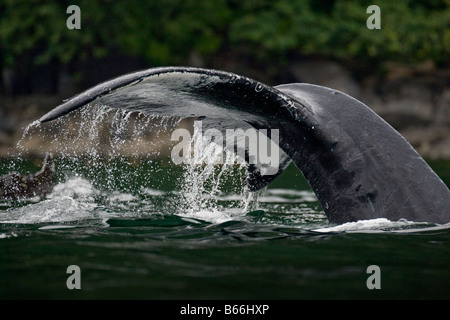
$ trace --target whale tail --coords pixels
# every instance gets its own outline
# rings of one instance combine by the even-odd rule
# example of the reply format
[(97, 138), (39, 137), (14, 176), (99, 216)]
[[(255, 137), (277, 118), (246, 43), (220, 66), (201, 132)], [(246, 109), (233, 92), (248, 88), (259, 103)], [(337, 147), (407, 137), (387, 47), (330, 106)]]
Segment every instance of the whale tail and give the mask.
[(205, 126), (221, 130), (252, 127), (258, 130), (279, 129), (279, 168), (272, 175), (264, 175), (260, 165), (249, 165), (249, 176), (245, 182), (250, 190), (257, 190), (265, 187), (282, 172), (292, 160), (303, 174), (316, 194), (329, 220), (339, 223), (364, 219), (385, 218), (392, 220), (406, 219), (413, 221), (440, 223), (450, 223), (450, 190), (405, 139), (387, 123), (361, 102), (341, 92), (329, 88), (307, 84), (289, 84), (272, 87), (242, 76), (222, 71), (180, 67), (166, 67), (145, 70), (122, 76), (100, 84), (70, 99), (41, 117), (40, 122), (50, 121), (90, 103), (131, 111), (136, 111), (156, 115), (205, 118)]

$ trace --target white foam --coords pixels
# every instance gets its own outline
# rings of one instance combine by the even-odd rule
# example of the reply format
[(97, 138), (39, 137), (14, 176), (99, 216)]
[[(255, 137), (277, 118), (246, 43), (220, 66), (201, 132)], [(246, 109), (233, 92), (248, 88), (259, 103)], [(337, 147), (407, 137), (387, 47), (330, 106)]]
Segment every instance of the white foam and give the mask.
[(231, 220), (238, 218), (242, 218), (245, 214), (240, 210), (234, 211), (229, 209), (225, 212), (222, 210), (218, 210), (214, 209), (210, 210), (206, 209), (204, 210), (192, 211), (185, 213), (179, 214), (181, 217), (189, 219), (189, 218), (209, 222), (215, 224), (219, 224)]
[(151, 188), (142, 187), (141, 190), (144, 193), (151, 196), (161, 196), (166, 194), (167, 192)]
[(65, 225), (47, 225), (49, 226), (44, 226), (37, 229), (42, 230), (52, 230), (63, 229), (74, 228), (77, 226)]
[(261, 202), (284, 203), (290, 203), (317, 202), (318, 200), (316, 196), (312, 191), (304, 190), (280, 189), (268, 189), (264, 195), (258, 197), (258, 201)]
[(92, 217), (96, 205), (94, 201), (94, 195), (98, 192), (87, 179), (76, 177), (65, 182), (56, 185), (52, 193), (48, 195), (48, 198), (40, 202), (29, 204), (25, 206), (7, 209), (1, 220), (2, 223), (33, 223), (73, 221)]
[(418, 224), (417, 223), (405, 220), (391, 221), (385, 218), (378, 218), (376, 219), (362, 220), (354, 222), (350, 222), (346, 223), (336, 226), (316, 229), (312, 231), (321, 232), (382, 232), (386, 230), (394, 231), (396, 229), (400, 229), (404, 231), (406, 227), (407, 228)]
[(63, 197), (80, 198), (85, 198), (92, 199), (92, 196), (99, 193), (99, 191), (95, 189), (93, 185), (86, 179), (81, 177), (74, 177), (67, 180), (66, 182), (58, 184), (55, 186), (51, 194), (48, 195), (47, 199), (54, 199)]
[(10, 234), (2, 233), (0, 233), (0, 239), (8, 239), (12, 237), (17, 237), (18, 235), (16, 233), (12, 232)]
[(138, 200), (139, 199), (135, 196), (129, 193), (122, 193), (118, 191), (114, 191), (109, 198), (110, 201), (113, 202), (129, 202), (134, 200)]

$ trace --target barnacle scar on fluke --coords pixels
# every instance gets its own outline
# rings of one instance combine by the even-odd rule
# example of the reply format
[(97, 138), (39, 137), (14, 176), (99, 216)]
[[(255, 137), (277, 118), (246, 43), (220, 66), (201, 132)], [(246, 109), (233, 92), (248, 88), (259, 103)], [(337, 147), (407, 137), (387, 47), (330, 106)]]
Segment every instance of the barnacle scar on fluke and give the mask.
[(274, 175), (262, 175), (258, 166), (249, 166), (249, 177), (246, 182), (252, 191), (266, 186), (281, 173), (291, 161), (300, 169), (318, 198), (330, 222), (340, 223), (365, 219), (384, 218), (395, 221), (403, 218), (412, 221), (439, 223), (450, 223), (450, 191), (422, 158), (400, 134), (367, 106), (350, 96), (330, 88), (304, 83), (285, 84), (272, 87), (248, 78), (227, 72), (207, 69), (178, 67), (163, 67), (150, 69), (128, 74), (100, 84), (76, 96), (53, 109), (41, 118), (41, 122), (51, 121), (92, 102), (118, 109), (157, 115), (187, 117), (203, 117), (202, 124), (204, 129), (211, 128), (222, 130), (233, 128), (279, 129), (280, 167)]

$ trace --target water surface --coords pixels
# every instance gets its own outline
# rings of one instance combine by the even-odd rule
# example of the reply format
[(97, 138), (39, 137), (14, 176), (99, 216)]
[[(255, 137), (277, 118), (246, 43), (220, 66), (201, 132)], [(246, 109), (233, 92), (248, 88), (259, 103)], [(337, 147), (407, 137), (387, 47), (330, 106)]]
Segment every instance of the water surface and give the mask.
[[(247, 193), (241, 186), (245, 171), (240, 167), (174, 165), (148, 138), (155, 143), (168, 137), (149, 130), (155, 122), (153, 118), (116, 111), (108, 119), (108, 112), (100, 107), (78, 111), (79, 122), (74, 124), (63, 119), (45, 126), (30, 125), (10, 158), (0, 159), (0, 175), (12, 171), (32, 173), (40, 169), (42, 158), (35, 159), (25, 156), (32, 143), (55, 153), (56, 173), (54, 191), (44, 198), (0, 202), (0, 299), (446, 299), (450, 298), (450, 226), (407, 221), (369, 220), (337, 225), (329, 223), (316, 197), (299, 171), (292, 165), (263, 192), (256, 194)], [(446, 183), (450, 184), (450, 161), (430, 161), (431, 165)], [(81, 289), (69, 289), (66, 282), (71, 275), (67, 270), (72, 265), (79, 266)], [(368, 289), (368, 266), (379, 266), (380, 289)]]
[[(450, 228), (446, 226), (380, 219), (337, 225), (328, 222), (316, 198), (296, 168), (292, 166), (254, 202), (239, 191), (240, 173), (236, 171), (230, 181), (222, 181), (221, 191), (208, 198), (205, 194), (198, 198), (187, 196), (183, 185), (185, 170), (166, 161), (146, 160), (137, 163), (121, 160), (116, 162), (84, 159), (71, 160), (57, 159), (58, 181), (52, 193), (45, 198), (0, 203), (0, 298), (5, 299), (17, 298), (60, 299), (365, 299), (449, 299), (450, 277)], [(66, 271), (69, 265), (78, 265), (81, 271), (81, 290), (68, 290), (66, 281), (70, 275)], [(366, 268), (371, 265), (379, 265), (381, 273), (381, 289), (369, 290), (366, 284), (369, 275)], [(34, 171), (39, 163), (23, 160), (17, 169)], [(450, 163), (439, 162), (434, 165), (441, 170), (448, 170)], [(10, 168), (11, 159), (2, 159), (2, 171)]]

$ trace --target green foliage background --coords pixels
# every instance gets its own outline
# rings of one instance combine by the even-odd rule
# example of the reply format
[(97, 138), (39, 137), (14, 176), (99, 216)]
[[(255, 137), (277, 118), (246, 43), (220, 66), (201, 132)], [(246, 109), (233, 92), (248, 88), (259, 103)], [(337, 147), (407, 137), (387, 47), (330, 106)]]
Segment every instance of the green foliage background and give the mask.
[[(316, 0), (161, 0), (144, 1), (140, 0), (98, 0), (63, 1), (51, 0), (1, 0), (0, 5), (0, 61), (3, 66), (12, 66), (22, 59), (26, 59), (39, 66), (54, 61), (66, 64), (92, 57), (102, 57), (113, 51), (143, 57), (151, 65), (182, 64), (193, 49), (205, 56), (211, 56), (223, 50), (238, 51), (258, 60), (282, 63), (293, 56), (311, 55), (347, 61), (361, 60), (375, 63), (388, 60), (413, 63), (429, 59), (438, 64), (448, 64), (450, 48), (450, 0), (384, 0), (380, 1)], [(81, 30), (69, 30), (66, 26), (67, 15), (66, 10), (71, 3), (81, 7)], [(365, 24), (369, 15), (366, 10), (371, 3), (381, 7), (381, 30), (368, 30)]]

